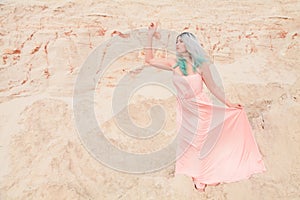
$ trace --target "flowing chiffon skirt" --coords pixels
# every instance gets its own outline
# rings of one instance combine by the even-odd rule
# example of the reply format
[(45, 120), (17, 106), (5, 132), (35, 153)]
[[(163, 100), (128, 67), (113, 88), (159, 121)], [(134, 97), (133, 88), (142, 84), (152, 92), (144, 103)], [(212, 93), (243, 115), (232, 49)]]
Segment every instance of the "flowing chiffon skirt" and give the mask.
[(252, 132), (252, 130), (245, 112), (243, 108), (229, 108), (217, 105), (213, 105), (209, 98), (203, 92), (203, 84), (201, 75), (197, 73), (192, 75), (182, 76), (173, 71), (173, 83), (177, 90), (177, 117), (176, 119), (178, 131), (178, 146), (176, 152), (177, 158), (175, 168), (175, 174), (184, 174), (192, 177), (205, 184), (212, 184), (220, 182), (233, 182), (248, 178), (255, 173), (260, 173), (266, 170), (262, 157)]

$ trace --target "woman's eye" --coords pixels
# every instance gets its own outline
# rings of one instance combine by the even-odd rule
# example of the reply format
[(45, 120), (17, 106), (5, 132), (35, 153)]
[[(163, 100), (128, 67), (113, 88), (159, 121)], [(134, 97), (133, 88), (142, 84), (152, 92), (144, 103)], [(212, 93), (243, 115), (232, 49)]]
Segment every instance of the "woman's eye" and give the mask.
[(182, 40), (178, 40), (177, 39), (176, 44), (180, 42), (181, 44), (182, 42)]

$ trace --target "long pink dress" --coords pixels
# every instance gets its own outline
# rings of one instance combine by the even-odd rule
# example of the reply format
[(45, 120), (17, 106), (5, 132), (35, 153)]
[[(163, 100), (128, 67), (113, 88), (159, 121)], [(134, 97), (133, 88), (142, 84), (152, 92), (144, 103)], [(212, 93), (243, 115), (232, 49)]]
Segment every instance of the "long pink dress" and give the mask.
[(209, 184), (238, 181), (244, 179), (249, 178), (252, 174), (266, 171), (263, 160), (253, 135), (252, 130), (245, 112), (243, 108), (228, 108), (224, 106), (217, 105), (213, 105), (212, 102), (203, 91), (203, 82), (200, 74), (195, 74), (186, 76), (182, 76), (173, 71), (173, 83), (177, 90), (177, 113), (178, 137), (177, 158), (175, 168), (175, 174), (184, 174), (195, 178), (202, 183)]

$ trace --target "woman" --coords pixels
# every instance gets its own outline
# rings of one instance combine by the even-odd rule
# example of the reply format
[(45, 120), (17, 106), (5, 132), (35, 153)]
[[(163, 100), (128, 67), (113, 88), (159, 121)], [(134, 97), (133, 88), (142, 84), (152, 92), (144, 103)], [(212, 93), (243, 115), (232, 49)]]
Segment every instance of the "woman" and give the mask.
[[(192, 177), (195, 188), (200, 191), (205, 191), (206, 185), (217, 185), (221, 183), (238, 181), (249, 177), (253, 174), (262, 172), (266, 170), (260, 153), (256, 143), (247, 117), (241, 105), (236, 103), (232, 103), (225, 98), (225, 94), (215, 83), (210, 70), (212, 64), (200, 45), (196, 38), (192, 33), (184, 32), (177, 36), (176, 41), (176, 58), (154, 58), (152, 52), (152, 39), (156, 32), (157, 26), (152, 23), (148, 29), (148, 47), (146, 50), (145, 62), (151, 65), (161, 69), (173, 71), (173, 82), (177, 90), (177, 116), (176, 120), (178, 127), (179, 141), (177, 152), (179, 157), (176, 161), (175, 174), (184, 174)], [(227, 106), (226, 109), (222, 106), (213, 105), (209, 99), (202, 91), (202, 85), (203, 81), (211, 93)]]

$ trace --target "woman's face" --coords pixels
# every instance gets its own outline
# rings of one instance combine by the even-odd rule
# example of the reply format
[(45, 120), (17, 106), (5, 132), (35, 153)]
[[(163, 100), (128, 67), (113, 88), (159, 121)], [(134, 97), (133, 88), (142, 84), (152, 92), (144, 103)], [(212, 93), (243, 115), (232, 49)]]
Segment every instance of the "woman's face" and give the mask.
[(176, 42), (176, 51), (179, 53), (183, 53), (187, 52), (187, 50), (185, 45), (181, 38), (182, 37), (178, 37), (178, 38)]

